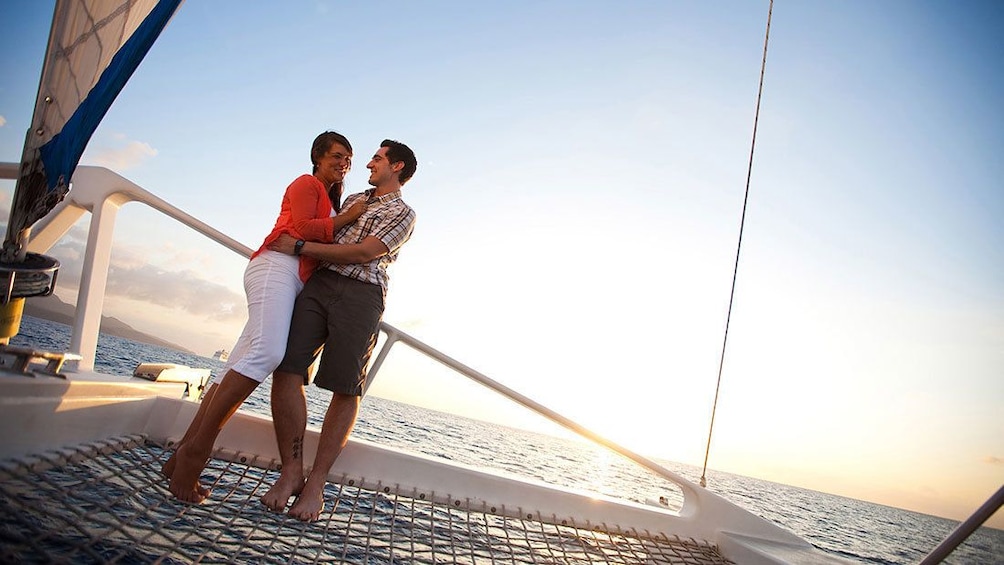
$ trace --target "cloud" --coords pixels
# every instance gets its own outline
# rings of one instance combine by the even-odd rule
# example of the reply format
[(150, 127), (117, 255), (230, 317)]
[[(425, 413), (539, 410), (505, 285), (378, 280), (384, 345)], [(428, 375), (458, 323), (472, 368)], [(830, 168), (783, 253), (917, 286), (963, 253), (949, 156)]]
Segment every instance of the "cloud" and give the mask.
[(993, 465), (1004, 465), (1004, 458), (999, 457), (995, 456), (986, 456), (983, 461), (986, 463)]
[(57, 288), (65, 285), (78, 286), (81, 279), (82, 263), (85, 252), (86, 230), (75, 226), (71, 231), (84, 231), (84, 237), (80, 239), (72, 239), (70, 233), (54, 245), (46, 254), (57, 258), (60, 263)]
[(92, 152), (88, 151), (81, 160), (93, 165), (101, 166), (118, 171), (123, 171), (142, 164), (146, 159), (157, 155), (158, 151), (145, 142), (126, 139), (124, 135), (116, 134), (111, 137), (116, 143), (116, 147), (101, 147)]
[[(244, 295), (199, 273), (200, 255), (192, 250), (176, 249), (164, 256), (165, 249), (161, 247), (155, 250), (135, 245), (116, 245), (113, 251), (105, 295), (146, 302), (192, 315), (197, 319), (226, 323), (242, 323), (246, 316)], [(89, 228), (87, 222), (74, 225), (47, 253), (60, 261), (57, 288), (79, 287)], [(9, 208), (10, 192), (0, 189), (0, 213)], [(193, 265), (193, 268), (166, 269), (150, 262), (155, 256), (158, 263), (172, 265)], [(0, 223), (0, 231), (7, 227)]]
[[(244, 310), (245, 297), (225, 286), (208, 279), (191, 269), (169, 270), (143, 260), (144, 250), (137, 248), (117, 246), (113, 253), (105, 291), (105, 295), (146, 302), (174, 310), (179, 310), (205, 320), (224, 322), (242, 322), (246, 314)], [(58, 258), (60, 262), (58, 287), (79, 287), (88, 230), (87, 226), (76, 225), (47, 253)], [(146, 256), (151, 255), (147, 249)]]
[(223, 322), (241, 321), (245, 314), (242, 309), (244, 298), (223, 285), (200, 277), (198, 273), (190, 270), (168, 271), (153, 265), (146, 264), (130, 267), (111, 266), (109, 272), (106, 294), (152, 303), (163, 307), (176, 309), (208, 319)]
[(6, 123), (6, 119), (4, 116), (0, 115), (0, 127), (3, 127)]

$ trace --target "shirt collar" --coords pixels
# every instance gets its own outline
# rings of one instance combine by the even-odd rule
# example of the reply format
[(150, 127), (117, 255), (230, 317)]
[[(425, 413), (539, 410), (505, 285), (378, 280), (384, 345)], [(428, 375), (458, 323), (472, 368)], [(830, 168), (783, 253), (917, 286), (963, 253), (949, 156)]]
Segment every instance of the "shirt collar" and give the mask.
[(379, 197), (374, 197), (375, 188), (371, 188), (366, 191), (367, 202), (369, 203), (378, 202), (382, 204), (385, 204), (401, 197), (401, 191), (399, 190), (393, 192)]

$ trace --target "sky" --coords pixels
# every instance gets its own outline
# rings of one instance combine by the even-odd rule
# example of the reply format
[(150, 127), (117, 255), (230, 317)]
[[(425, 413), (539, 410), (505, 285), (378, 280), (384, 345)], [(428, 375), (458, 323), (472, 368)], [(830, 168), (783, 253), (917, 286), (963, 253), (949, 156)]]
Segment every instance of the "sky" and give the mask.
[[(284, 188), (309, 168), (309, 143), (330, 128), (349, 136), (356, 153), (346, 190), (365, 190), (369, 157), (385, 137), (404, 141), (419, 155), (419, 169), (403, 193), (418, 214), (417, 230), (393, 267), (384, 321), (608, 438), (649, 456), (700, 466), (704, 460), (720, 364), (721, 379), (708, 467), (961, 520), (1004, 484), (1004, 110), (1004, 4), (992, 1), (777, 2), (774, 8), (748, 200), (743, 213), (768, 2), (582, 1), (473, 3), (456, 1), (355, 3), (292, 1), (281, 4), (218, 0), (185, 2), (94, 135), (81, 163), (106, 166), (254, 249), (273, 225)], [(244, 321), (243, 259), (137, 203), (119, 211), (104, 313), (206, 356), (232, 345)], [(0, 44), (0, 161), (17, 161), (31, 117), (53, 2), (6, 0)], [(397, 344), (371, 389), (372, 394), (475, 417), (530, 423), (527, 415)], [(49, 253), (62, 263), (56, 294), (74, 303), (87, 229), (86, 219)], [(0, 208), (9, 209), (13, 182), (1, 181)], [(743, 228), (731, 313), (730, 299), (741, 221)], [(988, 523), (1004, 529), (1004, 511)]]

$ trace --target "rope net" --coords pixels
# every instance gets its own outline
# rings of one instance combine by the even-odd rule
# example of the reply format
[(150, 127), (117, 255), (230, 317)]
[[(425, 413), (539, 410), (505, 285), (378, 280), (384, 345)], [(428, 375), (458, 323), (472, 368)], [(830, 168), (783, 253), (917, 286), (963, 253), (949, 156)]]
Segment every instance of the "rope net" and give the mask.
[(211, 459), (202, 479), (211, 481), (212, 494), (202, 505), (187, 505), (172, 498), (160, 469), (170, 452), (135, 435), (0, 463), (0, 562), (11, 563), (245, 563), (459, 563), (463, 564), (506, 563), (728, 564), (712, 544), (613, 528), (606, 530), (507, 517), (486, 508), (474, 509), (460, 501), (433, 503), (420, 494), (401, 492), (393, 487), (358, 488), (350, 477), (326, 486), (326, 507), (318, 522), (306, 523), (269, 511), (259, 500), (277, 477), (276, 464), (237, 456)]

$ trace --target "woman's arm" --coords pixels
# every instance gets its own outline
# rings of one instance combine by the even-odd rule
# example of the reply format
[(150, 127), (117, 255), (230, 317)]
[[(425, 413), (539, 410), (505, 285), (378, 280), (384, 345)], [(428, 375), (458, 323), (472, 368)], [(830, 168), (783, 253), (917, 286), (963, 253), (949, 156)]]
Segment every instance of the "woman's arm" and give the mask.
[(288, 188), (284, 197), (290, 210), (291, 222), (296, 233), (306, 240), (329, 242), (333, 240), (339, 221), (345, 226), (356, 218), (345, 217), (340, 220), (334, 220), (330, 215), (330, 208), (326, 215), (318, 217), (318, 210), (320, 193), (319, 181), (308, 175), (303, 175), (295, 180)]

